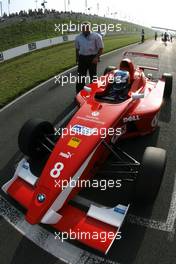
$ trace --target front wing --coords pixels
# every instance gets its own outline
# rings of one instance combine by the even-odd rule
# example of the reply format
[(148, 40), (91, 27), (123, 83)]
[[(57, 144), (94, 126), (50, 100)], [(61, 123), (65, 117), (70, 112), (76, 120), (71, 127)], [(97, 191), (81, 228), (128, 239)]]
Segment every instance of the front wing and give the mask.
[[(125, 206), (120, 204), (112, 208), (107, 208), (99, 207), (91, 205), (88, 212), (82, 210), (70, 204), (66, 203), (59, 212), (51, 212), (52, 214), (56, 213), (61, 216), (58, 222), (50, 225), (63, 237), (64, 233), (71, 239), (75, 239), (88, 246), (107, 254), (114, 240), (121, 238), (120, 231), (121, 226), (129, 209), (129, 205)], [(15, 200), (23, 207), (28, 210), (30, 204), (33, 197), (36, 181), (37, 183), (37, 178), (31, 173), (29, 163), (24, 159), (19, 163), (13, 178), (2, 187), (3, 191), (7, 193), (11, 197)]]

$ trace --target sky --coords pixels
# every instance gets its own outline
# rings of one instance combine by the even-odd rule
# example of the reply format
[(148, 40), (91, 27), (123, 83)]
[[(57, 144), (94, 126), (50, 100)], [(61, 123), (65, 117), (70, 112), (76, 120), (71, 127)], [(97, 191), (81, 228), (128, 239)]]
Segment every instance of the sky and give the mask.
[[(85, 12), (86, 1), (88, 9), (89, 8), (86, 12), (93, 14), (104, 15), (111, 17), (129, 21), (139, 24), (149, 26), (154, 26), (165, 27), (169, 28), (176, 29), (176, 24), (174, 20), (175, 12), (175, 0), (167, 0), (166, 2), (157, 0), (145, 0), (145, 2), (142, 0), (105, 0), (47, 0), (46, 8), (51, 9), (55, 9), (59, 11), (65, 11), (65, 2), (66, 4), (66, 10), (70, 10), (78, 12)], [(39, 0), (0, 0), (2, 3), (3, 11), (8, 12), (8, 1), (10, 1), (10, 12), (18, 12), (21, 10), (35, 9), (36, 7), (40, 8), (43, 1)]]

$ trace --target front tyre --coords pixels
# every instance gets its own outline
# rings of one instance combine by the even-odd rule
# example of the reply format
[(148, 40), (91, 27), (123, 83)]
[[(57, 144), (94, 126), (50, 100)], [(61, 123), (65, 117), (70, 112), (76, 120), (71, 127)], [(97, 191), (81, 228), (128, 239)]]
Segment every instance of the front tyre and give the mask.
[(21, 129), (19, 133), (18, 140), (18, 145), (23, 154), (24, 154), (31, 158), (38, 158), (45, 153), (45, 149), (42, 147), (42, 143), (45, 139), (45, 137), (49, 137), (49, 136), (54, 134), (54, 128), (51, 123), (48, 122), (41, 119), (31, 119), (25, 123)]

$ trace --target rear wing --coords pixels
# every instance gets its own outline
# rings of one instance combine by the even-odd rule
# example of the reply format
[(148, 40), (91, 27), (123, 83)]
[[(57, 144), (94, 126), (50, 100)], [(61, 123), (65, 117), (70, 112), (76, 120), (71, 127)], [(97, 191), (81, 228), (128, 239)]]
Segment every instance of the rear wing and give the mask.
[(149, 70), (158, 71), (159, 69), (159, 55), (157, 54), (144, 53), (140, 52), (127, 51), (123, 53), (123, 57), (130, 58), (136, 66), (136, 67), (141, 69), (144, 70), (144, 69)]
[(155, 54), (144, 53), (138, 52), (127, 51), (122, 54), (126, 57), (142, 57), (146, 58), (159, 59), (159, 55)]
[(158, 71), (160, 69), (158, 67), (154, 67), (142, 65), (141, 65), (137, 67), (143, 70), (145, 69), (148, 70)]

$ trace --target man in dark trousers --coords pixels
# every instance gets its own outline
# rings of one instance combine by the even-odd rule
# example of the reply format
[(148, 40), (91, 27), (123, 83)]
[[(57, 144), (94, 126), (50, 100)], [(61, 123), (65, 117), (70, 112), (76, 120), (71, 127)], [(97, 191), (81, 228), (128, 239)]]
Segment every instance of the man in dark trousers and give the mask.
[(141, 34), (141, 43), (144, 43), (145, 38), (145, 34), (144, 29), (142, 29)]
[(76, 55), (76, 62), (78, 65), (78, 77), (76, 87), (76, 91), (77, 93), (81, 91), (85, 84), (85, 80), (87, 73), (87, 71), (89, 71), (90, 79), (90, 83), (97, 75), (97, 64), (101, 55), (103, 51), (104, 44), (103, 43), (102, 37), (97, 33), (93, 32), (91, 32), (91, 26), (90, 22), (83, 22), (81, 26), (82, 26), (82, 33), (76, 37), (75, 41)]

